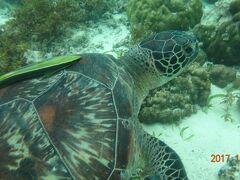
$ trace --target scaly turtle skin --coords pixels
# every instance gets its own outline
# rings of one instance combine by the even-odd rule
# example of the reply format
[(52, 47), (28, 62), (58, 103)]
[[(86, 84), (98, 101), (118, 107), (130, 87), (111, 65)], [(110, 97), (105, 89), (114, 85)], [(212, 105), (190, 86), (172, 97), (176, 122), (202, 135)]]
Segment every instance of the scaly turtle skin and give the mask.
[[(62, 179), (90, 180), (99, 179), (129, 179), (133, 177), (141, 177), (147, 180), (166, 179), (187, 179), (186, 172), (178, 155), (171, 148), (161, 141), (145, 132), (137, 118), (141, 103), (147, 94), (149, 90), (165, 83), (177, 75), (191, 62), (195, 59), (198, 53), (198, 47), (195, 38), (186, 33), (177, 31), (165, 31), (150, 37), (134, 47), (122, 58), (115, 60), (112, 56), (101, 54), (84, 54), (77, 56), (68, 56), (57, 58), (63, 61), (53, 65), (49, 62), (27, 67), (5, 75), (0, 78), (0, 179), (22, 179), (26, 180), (31, 179)], [(57, 72), (55, 67), (60, 64), (60, 68)]]

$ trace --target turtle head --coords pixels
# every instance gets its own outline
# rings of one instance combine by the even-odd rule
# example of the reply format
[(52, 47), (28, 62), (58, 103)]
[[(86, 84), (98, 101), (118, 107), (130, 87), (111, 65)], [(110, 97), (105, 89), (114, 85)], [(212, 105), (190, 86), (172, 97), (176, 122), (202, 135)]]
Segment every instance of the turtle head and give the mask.
[(189, 64), (195, 60), (197, 56), (199, 51), (198, 42), (194, 36), (186, 32), (178, 31), (164, 31), (157, 34), (151, 36), (147, 38), (131, 49), (123, 58), (122, 62), (125, 69), (133, 77), (136, 91), (138, 91), (139, 96), (143, 95), (144, 98), (148, 93), (148, 91), (164, 84), (176, 76), (184, 70)]
[(170, 80), (177, 75), (184, 69), (193, 61), (195, 60), (198, 54), (199, 49), (198, 47), (198, 43), (196, 39), (193, 35), (186, 32), (178, 31), (165, 31), (160, 33), (153, 35), (146, 39), (141, 42), (138, 46), (142, 51), (146, 53), (148, 57), (144, 61), (142, 65), (145, 66), (146, 70), (166, 77), (166, 81)]

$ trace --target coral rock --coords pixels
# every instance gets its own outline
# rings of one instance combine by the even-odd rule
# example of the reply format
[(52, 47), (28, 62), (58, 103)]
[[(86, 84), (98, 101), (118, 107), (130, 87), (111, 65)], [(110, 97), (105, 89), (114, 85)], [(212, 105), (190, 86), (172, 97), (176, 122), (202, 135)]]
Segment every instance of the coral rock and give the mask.
[(174, 79), (160, 88), (155, 89), (151, 91), (144, 101), (139, 114), (139, 118), (141, 122), (148, 123), (157, 122), (168, 123), (175, 122), (180, 119), (191, 114), (196, 112), (196, 105), (202, 106), (206, 105), (207, 99), (210, 93), (210, 84), (211, 84), (209, 79), (208, 72), (204, 69), (197, 63), (194, 63), (185, 71), (178, 77)]
[(240, 159), (239, 161), (237, 157), (234, 157), (227, 161), (227, 164), (220, 169), (218, 173), (219, 180), (238, 180), (240, 177)]
[(230, 66), (231, 65), (240, 65), (239, 48), (240, 50), (240, 6), (236, 6), (240, 1), (236, 0), (231, 3), (229, 9), (228, 13), (231, 12), (232, 16), (230, 18), (219, 25), (215, 24), (208, 25), (200, 24), (194, 27), (194, 31), (197, 36), (199, 40), (203, 42), (203, 48), (206, 53), (211, 61), (217, 64), (222, 64)]
[(131, 27), (131, 31), (133, 39), (136, 40), (140, 39), (149, 34), (165, 30), (173, 29), (182, 30), (187, 30), (191, 27), (193, 27), (198, 23), (199, 23), (202, 16), (202, 4), (201, 0), (192, 0), (188, 1), (176, 0), (165, 1), (161, 0), (129, 0), (128, 9), (128, 15)]
[(228, 67), (227, 67), (223, 65), (213, 65), (213, 66), (210, 70), (210, 79), (212, 83), (222, 88), (226, 87), (228, 84), (236, 80), (236, 75), (237, 71), (235, 69)]

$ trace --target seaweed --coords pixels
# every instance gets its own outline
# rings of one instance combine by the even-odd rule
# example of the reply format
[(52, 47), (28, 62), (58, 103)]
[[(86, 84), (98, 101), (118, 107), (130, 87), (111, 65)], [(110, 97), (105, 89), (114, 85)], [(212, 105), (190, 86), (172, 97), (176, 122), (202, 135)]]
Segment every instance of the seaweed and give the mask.
[(183, 134), (186, 134), (184, 132), (188, 129), (190, 128), (187, 126), (185, 127), (183, 127), (180, 132), (180, 135), (183, 140), (186, 141), (190, 139), (194, 136), (194, 134), (188, 135), (190, 136), (184, 137), (187, 136)]
[(84, 0), (80, 2), (76, 0), (58, 0), (54, 1), (50, 0), (20, 0), (18, 1), (13, 1), (19, 4), (12, 11), (12, 18), (5, 25), (0, 28), (4, 29), (0, 33), (0, 60), (1, 68), (0, 73), (5, 73), (27, 64), (26, 58), (24, 55), (27, 49), (36, 50), (36, 49), (44, 52), (48, 52), (53, 44), (70, 34), (70, 29), (76, 26), (76, 25), (95, 18), (99, 18), (106, 11), (107, 3), (105, 0)]
[(9, 71), (25, 65), (26, 65), (26, 58), (24, 55), (25, 52), (28, 47), (27, 43), (21, 40), (20, 34), (16, 32), (10, 33), (6, 31), (0, 33), (0, 74), (2, 74)]
[(30, 42), (30, 41), (35, 42), (44, 43), (44, 45), (51, 45), (52, 42), (59, 37), (65, 34), (67, 28), (72, 26), (73, 24), (79, 20), (75, 13), (78, 7), (72, 1), (62, 0), (55, 3), (50, 0), (22, 0), (21, 7), (15, 9), (13, 13), (13, 19), (7, 24), (11, 27), (14, 27), (16, 31), (20, 33), (23, 40)]
[(230, 112), (230, 109), (234, 103), (235, 102), (239, 100), (240, 98), (240, 93), (238, 92), (229, 91), (225, 94), (221, 93), (213, 95), (208, 97), (207, 104), (207, 109), (205, 110), (206, 112), (209, 108), (213, 107), (212, 103), (211, 103), (213, 99), (220, 98), (221, 98), (221, 104), (222, 102), (225, 106), (224, 109), (224, 113), (221, 117), (226, 121), (231, 121), (232, 123), (233, 119), (232, 116)]

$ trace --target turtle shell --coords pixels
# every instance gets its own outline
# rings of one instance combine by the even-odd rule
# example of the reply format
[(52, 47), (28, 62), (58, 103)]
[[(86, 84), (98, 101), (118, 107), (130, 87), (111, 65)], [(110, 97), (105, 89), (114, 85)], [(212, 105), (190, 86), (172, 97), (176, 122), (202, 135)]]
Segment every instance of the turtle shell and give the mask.
[(83, 54), (79, 61), (49, 77), (41, 77), (24, 80), (0, 89), (0, 179), (82, 179), (120, 179), (121, 172), (128, 165), (132, 134), (131, 129), (127, 127), (128, 118), (132, 115), (131, 91), (121, 78), (118, 77), (118, 68), (114, 62), (114, 58), (108, 55), (94, 54)]

